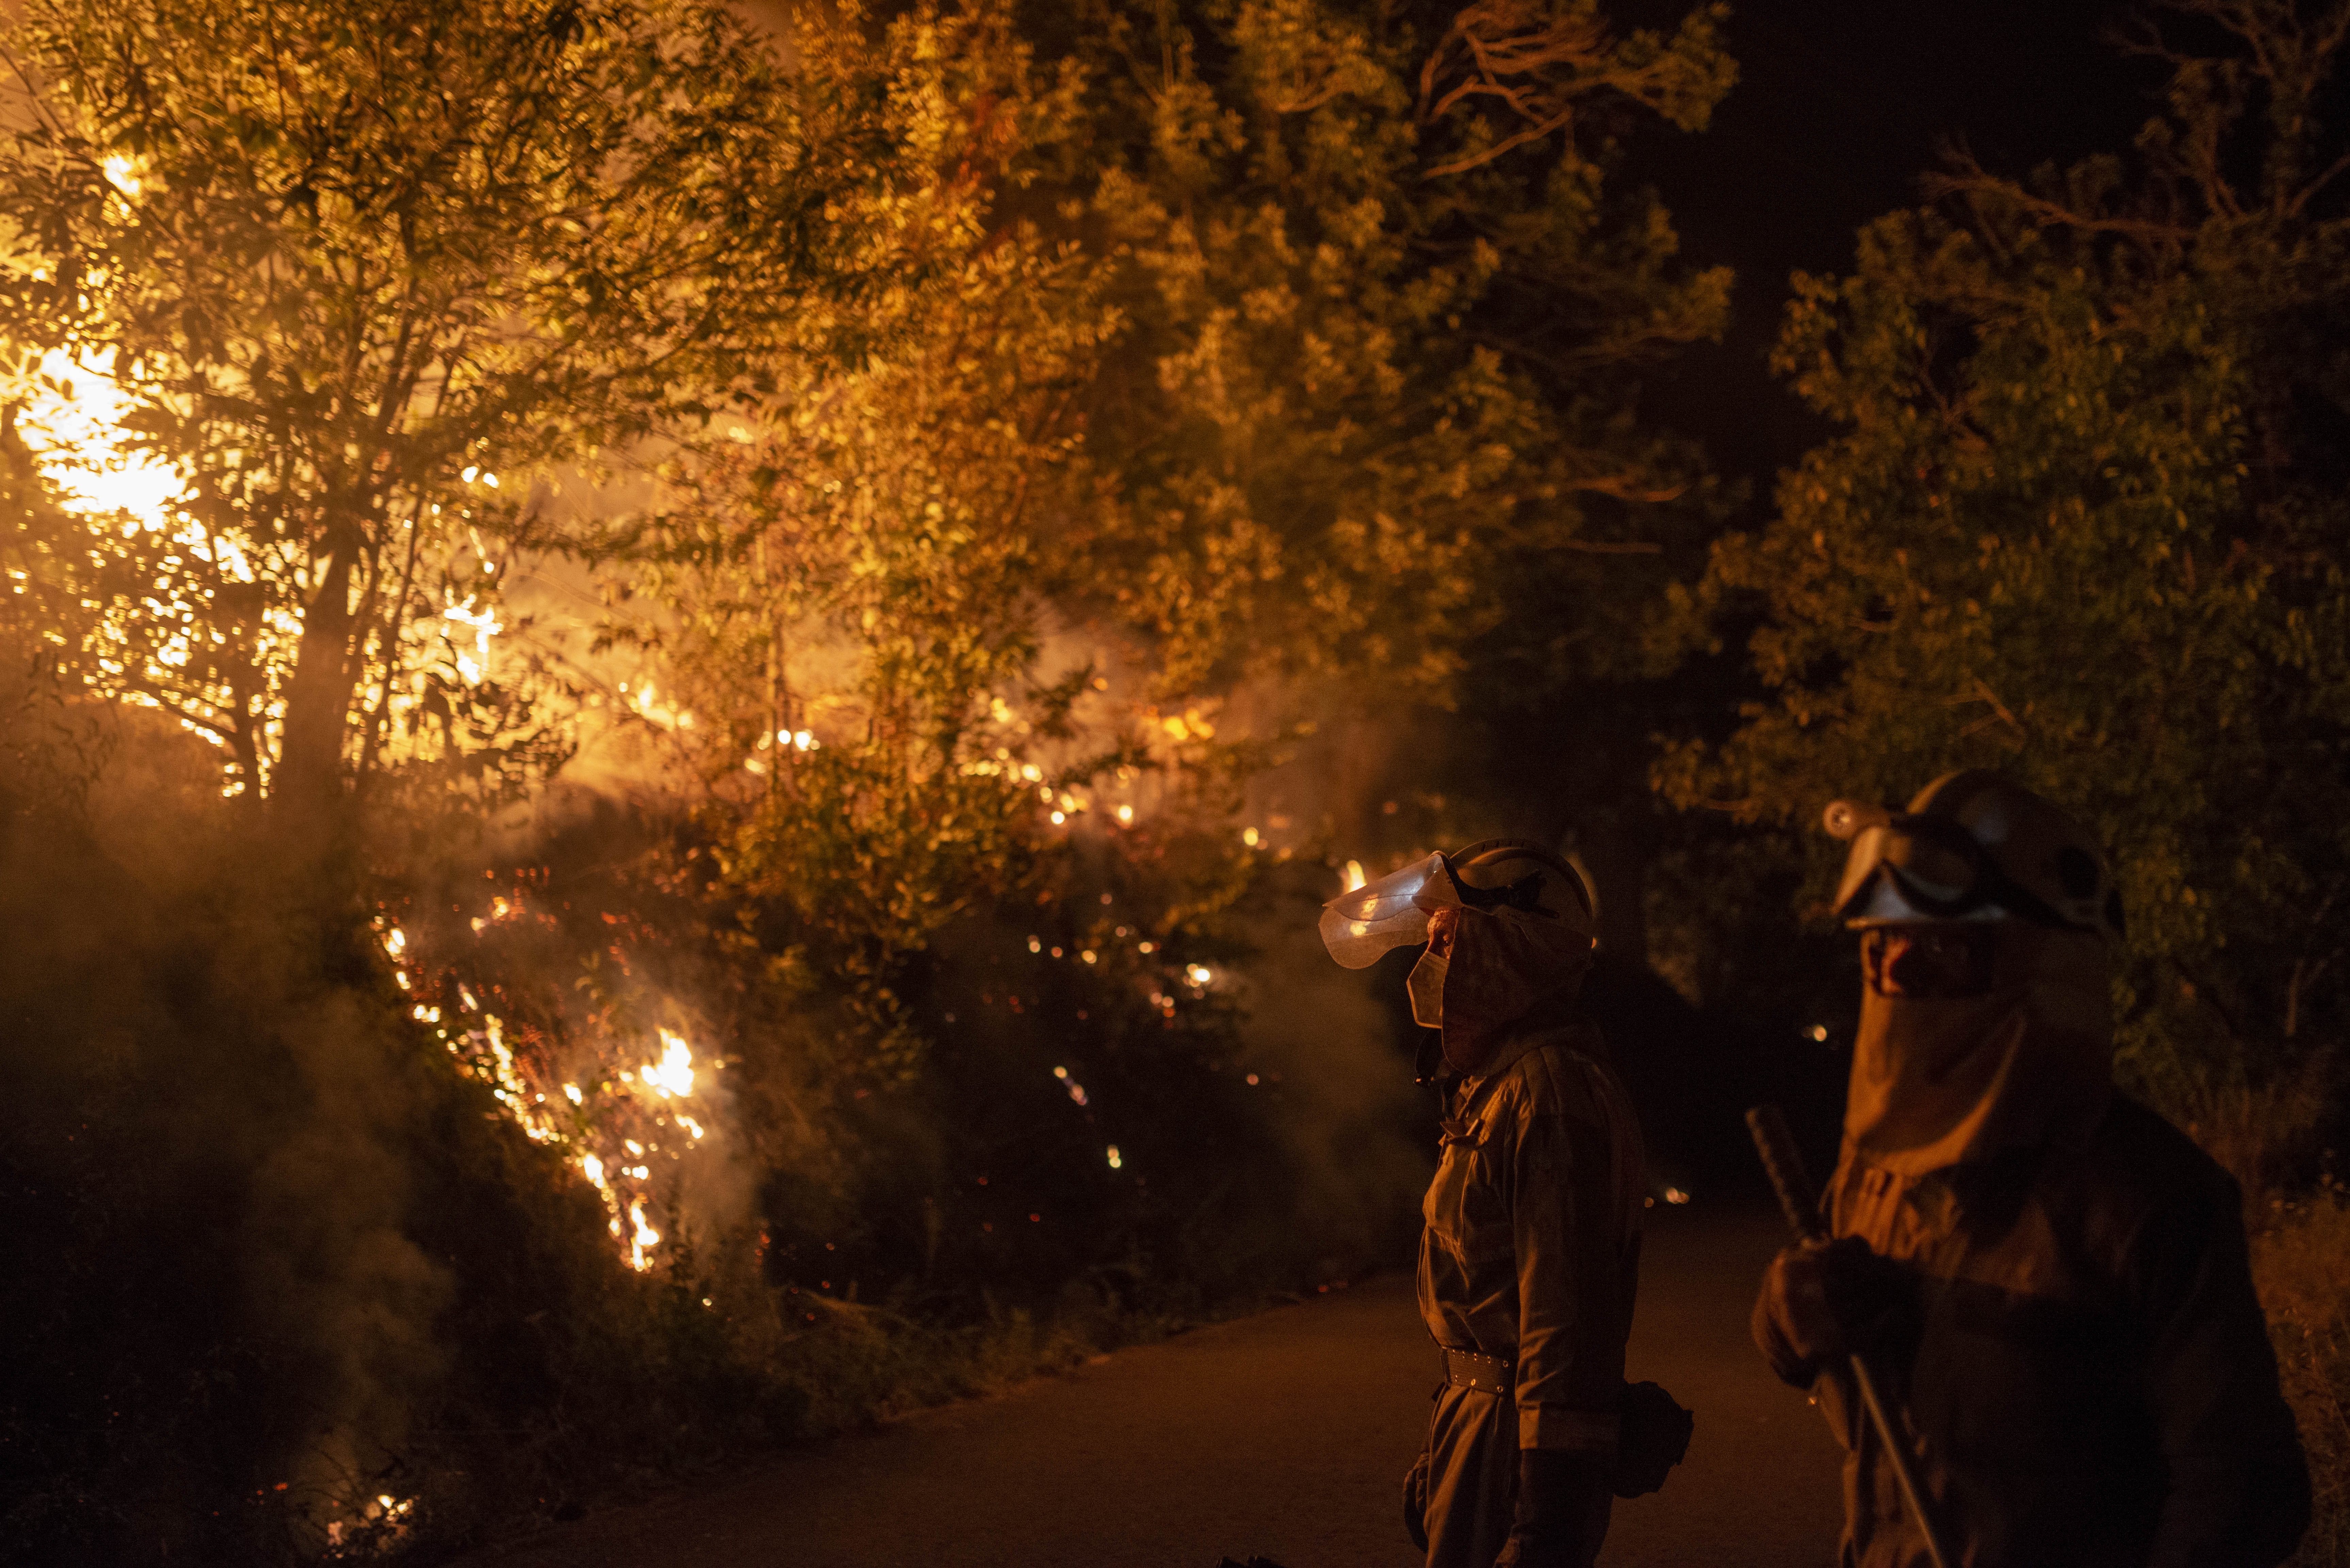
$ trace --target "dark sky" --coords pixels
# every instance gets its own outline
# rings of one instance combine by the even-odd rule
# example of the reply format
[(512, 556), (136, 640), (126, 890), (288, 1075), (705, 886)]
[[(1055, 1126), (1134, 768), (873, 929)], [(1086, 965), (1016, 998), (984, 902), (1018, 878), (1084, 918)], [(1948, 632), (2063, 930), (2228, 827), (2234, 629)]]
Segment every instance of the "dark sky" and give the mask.
[[(1634, 173), (1664, 192), (1692, 262), (1734, 265), (1739, 275), (1733, 330), (1722, 347), (1702, 348), (1653, 388), (1651, 411), (1703, 438), (1724, 473), (1751, 478), (1765, 501), (1771, 476), (1825, 432), (1769, 376), (1763, 358), (1774, 336), (1790, 271), (1842, 272), (1850, 265), (1855, 231), (1873, 216), (1916, 202), (1918, 176), (1938, 165), (1939, 147), (1955, 137), (1994, 171), (2018, 173), (2098, 151), (2123, 151), (2151, 110), (2165, 73), (2158, 62), (2125, 57), (2111, 38), (2130, 10), (2103, 0), (1742, 0), (1728, 28), (1742, 78), (1703, 135), (1653, 135), (1638, 149)], [(1626, 5), (1627, 22), (1682, 12), (1683, 3)]]

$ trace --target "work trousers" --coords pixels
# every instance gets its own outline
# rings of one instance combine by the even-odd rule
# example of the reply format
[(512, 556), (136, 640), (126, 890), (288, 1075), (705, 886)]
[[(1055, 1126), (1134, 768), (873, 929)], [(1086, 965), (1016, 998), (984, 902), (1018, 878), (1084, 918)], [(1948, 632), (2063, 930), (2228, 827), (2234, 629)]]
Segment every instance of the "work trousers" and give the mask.
[[(1496, 1568), (1514, 1521), (1520, 1448), (1518, 1410), (1511, 1396), (1448, 1384), (1437, 1392), (1426, 1453), (1424, 1521), (1429, 1544), (1427, 1568)], [(1610, 1502), (1603, 1494), (1596, 1503), (1597, 1516), (1585, 1532), (1588, 1553), (1595, 1556), (1606, 1532)]]

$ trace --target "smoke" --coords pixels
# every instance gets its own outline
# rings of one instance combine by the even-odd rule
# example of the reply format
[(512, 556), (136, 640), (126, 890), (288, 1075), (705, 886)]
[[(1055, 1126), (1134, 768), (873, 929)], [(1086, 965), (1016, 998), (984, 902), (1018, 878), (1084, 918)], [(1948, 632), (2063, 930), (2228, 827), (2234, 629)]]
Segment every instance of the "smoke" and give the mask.
[(444, 1367), (438, 1326), (455, 1283), (411, 1239), (411, 1173), (423, 1125), (421, 1087), (404, 1060), (415, 1044), (385, 1038), (381, 1011), (347, 991), (260, 999), (259, 1016), (277, 1019), (286, 1048), (289, 1116), (261, 1133), (241, 1242), (249, 1321), (256, 1333), (297, 1349), (311, 1386), (300, 1414), (308, 1420), (286, 1462), (288, 1489), (307, 1505), (312, 1527), (329, 1539), (411, 1501), (390, 1488), (418, 1404), (437, 1389)]
[(1419, 1226), (1419, 1202), (1432, 1171), (1427, 1109), (1415, 1089), (1409, 1049), (1399, 1040), (1396, 1010), (1383, 991), (1401, 992), (1394, 963), (1352, 972), (1332, 962), (1315, 930), (1322, 889), (1309, 878), (1293, 876), (1273, 880), (1276, 889), (1245, 924), (1255, 950), (1237, 981), (1247, 1060), (1264, 1092), (1278, 1097), (1273, 1121), (1297, 1183), (1290, 1201), (1300, 1223), (1319, 1241), (1325, 1274), (1346, 1274), (1367, 1264), (1400, 1261)]
[[(411, 1238), (414, 1170), (437, 1087), (331, 919), (335, 891), (302, 881), (250, 810), (222, 801), (215, 754), (161, 719), (140, 711), (51, 700), (11, 715), (0, 896), (8, 930), (0, 995), (11, 1020), (4, 1059), (13, 1219), (43, 1243), (10, 1289), (21, 1353), (57, 1381), (12, 1411), (16, 1468), (42, 1483), (80, 1490), (135, 1517), (5, 1521), (17, 1543), (102, 1550), (109, 1526), (172, 1520), (160, 1537), (199, 1557), (219, 1547), (221, 1495), (256, 1497), (296, 1549), (384, 1515), (396, 1459), (442, 1372), (435, 1334), (452, 1282)], [(79, 1425), (123, 1433), (119, 1473), (96, 1485), (71, 1435)], [(16, 742), (42, 728), (78, 742), (37, 755)]]

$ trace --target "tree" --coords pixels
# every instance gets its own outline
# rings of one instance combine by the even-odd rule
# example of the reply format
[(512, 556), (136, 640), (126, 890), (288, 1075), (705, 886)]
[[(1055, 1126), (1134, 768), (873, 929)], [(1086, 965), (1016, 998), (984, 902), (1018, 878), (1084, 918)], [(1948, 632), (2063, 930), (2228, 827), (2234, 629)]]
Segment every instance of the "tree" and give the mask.
[(860, 334), (849, 299), (920, 260), (924, 217), (889, 194), (886, 171), (918, 104), (878, 73), (787, 72), (763, 38), (705, 0), (235, 5), (228, 0), (33, 1), (5, 36), (25, 99), (0, 148), (0, 203), (8, 214), (0, 332), (18, 358), (13, 433), (21, 465), (48, 470), (54, 507), (20, 507), (9, 519), (11, 608), (99, 691), (161, 707), (226, 748), (234, 787), (320, 806), (382, 758), (389, 732), (437, 719), (452, 752), (512, 730), (511, 700), (481, 668), (505, 556), (562, 535), (564, 515), (532, 482), (557, 464), (625, 452), (771, 387), (764, 358), (775, 332), (822, 317), (844, 342)]
[[(939, 62), (938, 137), (903, 150), (901, 175), (957, 243), (935, 254), (932, 286), (866, 301), (868, 333), (889, 346), (844, 368), (815, 338), (779, 364), (773, 397), (670, 463), (664, 497), (598, 543), (619, 566), (626, 598), (607, 636), (655, 652), (677, 701), (694, 719), (671, 737), (695, 762), (734, 888), (796, 912), (811, 961), (883, 1044), (875, 1060), (901, 1064), (910, 1045), (896, 992), (900, 965), (946, 923), (1023, 887), (1050, 834), (1039, 799), (1086, 783), (1118, 759), (1057, 757), (1072, 704), (1090, 692), (1091, 669), (1036, 673), (1054, 587), (1067, 579), (1041, 524), (1086, 486), (1076, 403), (1118, 317), (1103, 304), (1097, 267), (1027, 223), (989, 224), (997, 195), (1076, 122), (1074, 84), (1038, 75), (998, 14), (978, 6), (917, 10), (886, 29), (888, 54)], [(869, 47), (844, 34), (800, 39), (802, 58)]]
[(1755, 535), (1726, 538), (1680, 608), (1683, 633), (1702, 640), (1751, 616), (1750, 654), (1768, 693), (1724, 746), (1686, 745), (1659, 772), (1668, 796), (1760, 822), (1797, 823), (1837, 794), (1896, 800), (1950, 767), (1998, 765), (2084, 815), (2113, 847), (2128, 909), (2128, 958), (2119, 987), (2125, 1059), (2147, 1080), (2264, 1075), (2339, 1035), (2345, 1022), (2340, 912), (2350, 888), (2350, 580), (2345, 580), (2344, 462), (2350, 397), (2337, 348), (2350, 317), (2345, 135), (2321, 116), (2350, 24), (2350, 5), (2194, 0), (2175, 8), (2233, 47), (2212, 55), (2171, 49), (2168, 100), (2126, 160), (2108, 155), (2018, 182), (1960, 161), (1933, 183), (1934, 203), (1864, 229), (1854, 274), (1839, 280), (1799, 276), (1774, 362), (1807, 402), (1843, 429), (1780, 481), (1777, 516)]
[(1170, 697), (1297, 676), (1448, 702), (1468, 644), (1500, 617), (1516, 568), (1531, 558), (1654, 548), (1643, 511), (1682, 494), (1700, 472), (1689, 453), (1637, 424), (1633, 376), (1674, 346), (1720, 331), (1729, 275), (1678, 266), (1670, 223), (1651, 192), (1610, 188), (1623, 138), (1646, 119), (1697, 130), (1731, 78), (1712, 7), (1696, 7), (1672, 35), (1614, 33), (1595, 3), (1383, 8), (1293, 0), (1149, 11), (1085, 0), (1035, 22), (1097, 81), (1102, 170), (1085, 193), (1131, 327), (1087, 413), (1090, 449), (1118, 482), (1114, 503), (1071, 522), (1105, 569), (1094, 604), (1150, 640)]
[[(1253, 735), (1218, 727), (1222, 701), (1301, 678), (1341, 703), (1403, 693), (1442, 701), (1529, 556), (1645, 549), (1633, 512), (1679, 494), (1697, 472), (1690, 452), (1642, 431), (1629, 415), (1628, 371), (1719, 324), (1728, 278), (1680, 270), (1653, 195), (1615, 200), (1603, 188), (1624, 125), (1657, 114), (1695, 127), (1729, 79), (1707, 9), (1671, 37), (1611, 36), (1592, 6), (1445, 11), (1407, 26), (1341, 5), (1284, 3), (1173, 16), (1087, 6), (1005, 16), (983, 5), (922, 8), (891, 27), (892, 50), (965, 62), (944, 110), (985, 130), (982, 152), (947, 146), (920, 188), (980, 244), (939, 266), (940, 288), (891, 304), (888, 349), (847, 373), (811, 356), (758, 419), (678, 466), (670, 506), (626, 538), (645, 613), (624, 635), (661, 644), (695, 717), (693, 742), (728, 807), (739, 873), (873, 944), (850, 968), (887, 999), (891, 968), (954, 913), (1019, 883), (1081, 812), (1146, 809), (1145, 776), (1222, 808), (1228, 783), (1302, 714), (1283, 711)], [(1245, 857), (1229, 837), (1168, 889), (1196, 918), (1245, 887)], [(1039, 662), (1055, 630), (1106, 658)]]

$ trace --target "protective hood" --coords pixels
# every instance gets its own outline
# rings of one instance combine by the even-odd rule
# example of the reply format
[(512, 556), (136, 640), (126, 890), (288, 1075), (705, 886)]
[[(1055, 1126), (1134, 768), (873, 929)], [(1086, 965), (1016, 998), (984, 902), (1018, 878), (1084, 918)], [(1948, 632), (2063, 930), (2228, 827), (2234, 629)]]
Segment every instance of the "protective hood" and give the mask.
[(1590, 938), (1510, 913), (1497, 915), (1468, 907), (1458, 914), (1451, 952), (1443, 979), (1440, 1030), (1444, 1062), (1454, 1073), (1474, 1073), (1486, 1063), (1503, 1031), (1545, 1002), (1563, 1002), (1574, 996), (1590, 963)]
[[(1321, 918), (1320, 931), (1335, 960), (1349, 968), (1365, 968), (1397, 947), (1427, 941), (1430, 919), (1439, 909), (1457, 910), (1452, 951), (1442, 971), (1435, 1008), (1446, 1062), (1457, 1072), (1472, 1071), (1498, 1031), (1548, 998), (1571, 994), (1587, 968), (1595, 928), (1591, 898), (1579, 875), (1559, 856), (1532, 841), (1492, 838), (1451, 855), (1434, 854), (1330, 901)], [(1427, 1018), (1419, 993), (1430, 988), (1415, 986), (1415, 1012)]]
[(2085, 1136), (2103, 1114), (2111, 1092), (2112, 1031), (2107, 947), (2098, 936), (2006, 921), (1996, 929), (1991, 990), (1982, 996), (1903, 997), (1866, 991), (1847, 1096), (1846, 1135), (1875, 1163), (1901, 1174), (1918, 1174), (2018, 1147), (2072, 1141)]
[(1841, 903), (1849, 925), (1864, 929), (1963, 922), (1992, 942), (1988, 986), (1970, 995), (1885, 995), (1872, 983), (1865, 992), (1845, 1116), (1846, 1137), (1870, 1161), (1909, 1176), (2012, 1149), (2084, 1138), (2104, 1113), (2112, 1089), (2111, 961), (2121, 922), (2100, 854), (2073, 821), (2040, 797), (1996, 775), (1973, 773), (1936, 781), (1899, 816), (1878, 815), (1894, 832), (1856, 836)]

